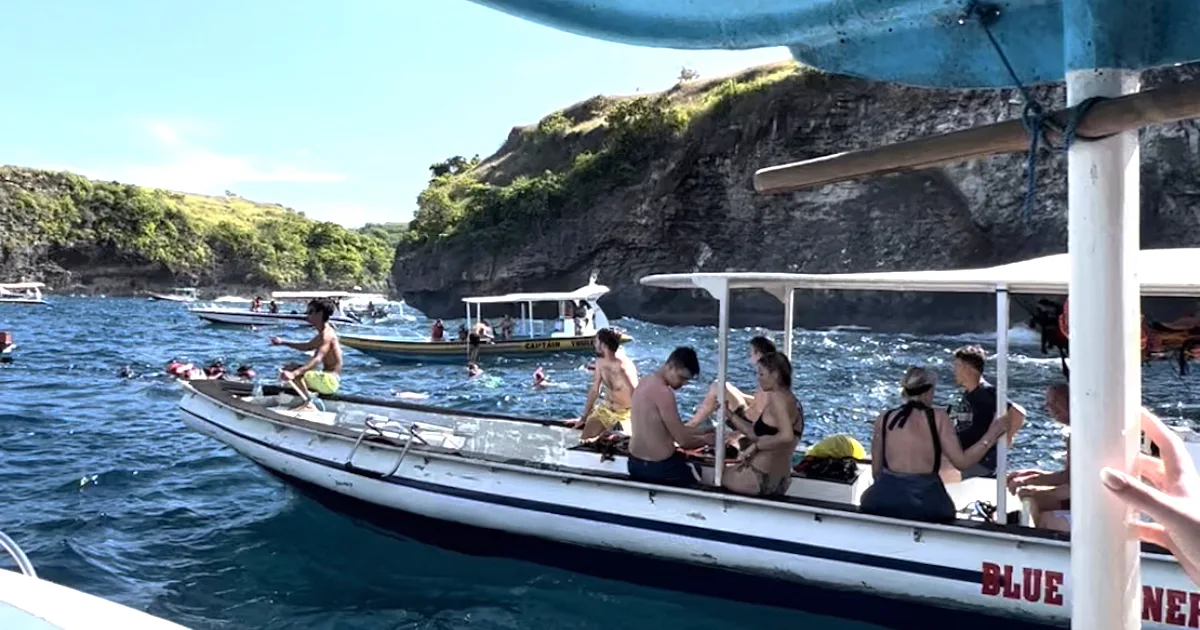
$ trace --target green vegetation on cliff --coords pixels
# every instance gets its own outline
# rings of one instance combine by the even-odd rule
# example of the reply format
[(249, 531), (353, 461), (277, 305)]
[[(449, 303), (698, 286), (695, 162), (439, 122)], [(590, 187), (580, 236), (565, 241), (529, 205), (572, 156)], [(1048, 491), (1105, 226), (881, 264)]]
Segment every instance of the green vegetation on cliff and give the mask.
[[(532, 126), (520, 130), (497, 154), (485, 162), (456, 156), (430, 167), (432, 177), (428, 186), (419, 196), (416, 212), (402, 243), (417, 246), (467, 236), (478, 246), (499, 249), (519, 244), (532, 231), (539, 233), (551, 221), (608, 189), (625, 185), (638, 179), (651, 162), (686, 134), (692, 124), (710, 115), (724, 115), (738, 99), (766, 88), (800, 71), (802, 67), (790, 62), (752, 70), (735, 77), (694, 85), (683, 81), (670, 91), (654, 95), (615, 99), (597, 96), (565, 111), (554, 112)], [(514, 155), (520, 146), (524, 153), (560, 153), (546, 158), (548, 168), (505, 168), (504, 161)], [(519, 171), (511, 178), (497, 171)]]
[(256, 203), (237, 197), (207, 197), (91, 180), (72, 174), (3, 167), (0, 171), (0, 260), (9, 267), (35, 271), (39, 265), (73, 260), (93, 265), (155, 265), (171, 277), (207, 284), (238, 284), (274, 287), (327, 286), (385, 286), (403, 226), (377, 223), (355, 231), (332, 223), (315, 221), (282, 206)]

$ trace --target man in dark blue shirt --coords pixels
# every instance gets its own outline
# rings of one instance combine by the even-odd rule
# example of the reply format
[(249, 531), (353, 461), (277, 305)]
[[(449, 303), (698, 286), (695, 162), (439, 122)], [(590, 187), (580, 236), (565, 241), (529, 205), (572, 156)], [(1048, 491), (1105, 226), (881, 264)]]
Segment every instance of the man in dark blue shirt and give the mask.
[[(956, 383), (965, 388), (962, 398), (948, 410), (953, 421), (963, 449), (967, 449), (984, 437), (997, 412), (997, 393), (995, 387), (982, 378), (986, 357), (985, 351), (978, 345), (960, 347), (954, 353), (954, 373)], [(993, 446), (978, 463), (962, 472), (962, 478), (981, 477), (996, 478), (997, 448)], [(1025, 409), (1009, 401), (1008, 406), (1009, 421), (1011, 429), (1007, 436), (1007, 444), (1011, 447), (1013, 438), (1025, 420)]]

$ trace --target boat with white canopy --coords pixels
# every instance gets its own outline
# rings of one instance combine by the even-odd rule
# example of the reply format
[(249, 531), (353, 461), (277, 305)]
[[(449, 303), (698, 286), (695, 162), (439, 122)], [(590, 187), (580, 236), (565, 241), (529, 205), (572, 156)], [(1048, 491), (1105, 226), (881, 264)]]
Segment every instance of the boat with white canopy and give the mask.
[[(274, 386), (256, 398), (248, 385), (214, 381), (189, 382), (180, 405), (185, 425), (227, 444), (268, 469), (303, 486), (364, 504), (469, 526), (535, 537), (547, 541), (741, 573), (797, 588), (804, 584), (935, 607), (1064, 627), (1070, 623), (1072, 582), (1070, 534), (1029, 527), (1029, 511), (993, 479), (973, 478), (946, 486), (961, 514), (951, 525), (867, 515), (858, 509), (859, 498), (872, 481), (869, 462), (853, 461), (854, 474), (836, 480), (795, 473), (783, 498), (737, 496), (718, 487), (678, 488), (633, 482), (626, 473), (627, 458), (619, 443), (578, 444), (578, 434), (557, 422), (419, 406), (400, 401), (339, 396), (323, 397), (324, 411), (296, 412), (285, 409), (297, 399)], [(989, 293), (997, 297), (997, 399), (1006, 399), (1009, 294), (1066, 294), (1071, 268), (1066, 254), (984, 269), (847, 274), (701, 273), (652, 275), (641, 279), (643, 286), (704, 291), (717, 300), (720, 316), (718, 381), (727, 375), (730, 292), (764, 289), (784, 305), (784, 351), (791, 355), (794, 291), (805, 289)], [(1143, 544), (1141, 554), (1144, 601), (1143, 627), (1154, 630), (1200, 624), (1200, 595), (1174, 558), (1161, 548)], [(1200, 280), (1188, 276), (1200, 262), (1200, 249), (1143, 251), (1139, 260), (1142, 293), (1155, 296), (1200, 296)], [(686, 455), (703, 466), (705, 478), (720, 480), (724, 425), (718, 422), (715, 454)], [(979, 503), (995, 501), (999, 518), (989, 519)], [(1002, 440), (999, 449), (1000, 479), (1007, 464)], [(1186, 433), (1188, 448), (1200, 450), (1195, 434)]]
[(47, 301), (43, 298), (41, 290), (46, 285), (39, 282), (22, 282), (20, 283), (0, 283), (0, 304), (47, 305)]
[[(483, 306), (518, 305), (520, 313), (514, 324), (511, 337), (504, 337), (495, 320), (491, 321), (496, 338), (480, 343), (478, 356), (528, 357), (559, 353), (593, 354), (596, 331), (610, 326), (609, 320), (597, 301), (610, 291), (608, 287), (596, 284), (594, 275), (588, 285), (569, 292), (517, 293), (463, 298), (466, 308), (464, 331), (483, 321)], [(365, 335), (341, 335), (341, 344), (384, 361), (396, 362), (443, 363), (461, 363), (467, 359), (469, 347), (467, 338), (449, 338), (450, 331), (446, 331), (447, 337), (442, 341), (408, 339), (396, 337)], [(534, 304), (553, 303), (557, 305), (557, 315), (550, 321), (534, 318)], [(625, 343), (632, 339), (622, 332), (620, 342)]]
[(73, 589), (40, 578), (26, 555), (12, 539), (0, 531), (0, 547), (16, 561), (18, 572), (0, 568), (0, 628), (15, 630), (89, 630), (97, 628), (119, 628), (123, 630), (186, 630), (185, 627), (134, 609)]
[(209, 306), (192, 307), (188, 311), (203, 320), (216, 324), (257, 326), (270, 325), (308, 325), (305, 312), (307, 301), (319, 298), (329, 298), (335, 301), (336, 306), (334, 314), (329, 321), (338, 324), (355, 324), (360, 321), (350, 314), (342, 310), (341, 301), (353, 294), (345, 292), (331, 291), (274, 291), (270, 298), (280, 304), (277, 312), (271, 312), (267, 304), (263, 304), (259, 310), (248, 308)]

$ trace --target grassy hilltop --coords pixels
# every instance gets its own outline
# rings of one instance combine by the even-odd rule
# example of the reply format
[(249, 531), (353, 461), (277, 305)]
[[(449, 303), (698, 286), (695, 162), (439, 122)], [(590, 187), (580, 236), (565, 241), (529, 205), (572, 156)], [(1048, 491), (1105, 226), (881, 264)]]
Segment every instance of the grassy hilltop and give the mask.
[(138, 289), (176, 283), (273, 288), (344, 288), (356, 285), (378, 289), (386, 287), (396, 244), (406, 227), (400, 224), (372, 224), (354, 231), (329, 222), (316, 221), (281, 205), (255, 202), (235, 196), (210, 197), (86, 179), (70, 173), (0, 166), (0, 281), (20, 276), (64, 286), (96, 285), (107, 290)]

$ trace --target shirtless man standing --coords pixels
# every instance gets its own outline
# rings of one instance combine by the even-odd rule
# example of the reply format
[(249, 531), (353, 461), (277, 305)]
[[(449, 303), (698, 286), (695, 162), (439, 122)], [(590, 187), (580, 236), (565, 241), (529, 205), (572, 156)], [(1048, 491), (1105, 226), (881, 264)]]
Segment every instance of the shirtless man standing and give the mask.
[(699, 375), (699, 361), (693, 348), (679, 347), (674, 350), (662, 367), (639, 384), (633, 394), (632, 420), (633, 432), (629, 444), (628, 473), (634, 481), (681, 486), (693, 486), (700, 480), (699, 473), (676, 449), (676, 444), (688, 450), (714, 444), (714, 435), (710, 424), (694, 427), (685, 425), (679, 414), (675, 391)]
[[(295, 409), (301, 411), (316, 410), (311, 401), (310, 390), (322, 394), (334, 394), (340, 386), (340, 374), (343, 364), (340, 343), (332, 325), (328, 321), (336, 308), (328, 298), (319, 298), (311, 301), (308, 305), (306, 313), (307, 320), (316, 331), (316, 335), (307, 342), (290, 342), (277, 337), (271, 337), (270, 341), (271, 345), (285, 345), (296, 350), (313, 352), (312, 358), (302, 365), (293, 363), (284, 366), (280, 373), (281, 380), (290, 385), (300, 394), (303, 400)], [(318, 364), (322, 365), (323, 371), (314, 371)]]
[[(570, 426), (583, 429), (581, 440), (592, 439), (620, 425), (623, 432), (630, 433), (630, 414), (633, 392), (640, 383), (636, 367), (624, 353), (619, 353), (620, 335), (612, 329), (605, 328), (597, 332), (594, 342), (597, 355), (592, 385), (589, 390), (584, 410), (579, 419), (571, 422)], [(600, 405), (596, 405), (602, 385), (605, 391), (604, 401)]]

